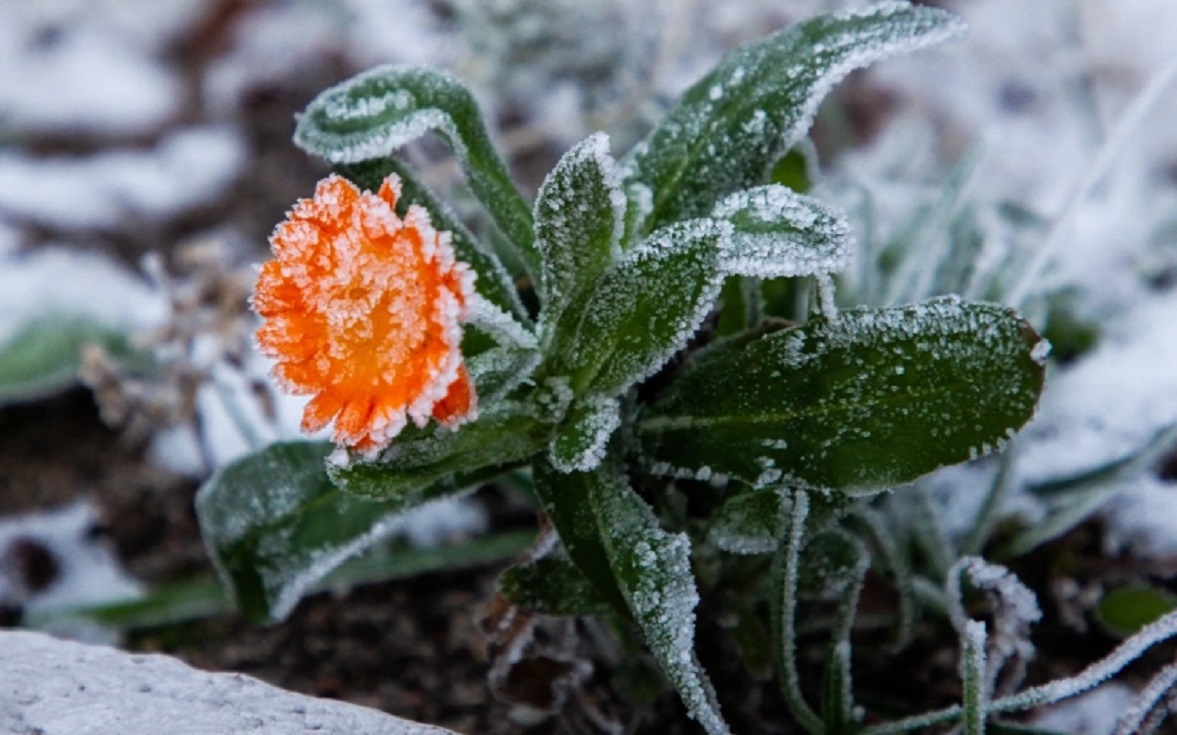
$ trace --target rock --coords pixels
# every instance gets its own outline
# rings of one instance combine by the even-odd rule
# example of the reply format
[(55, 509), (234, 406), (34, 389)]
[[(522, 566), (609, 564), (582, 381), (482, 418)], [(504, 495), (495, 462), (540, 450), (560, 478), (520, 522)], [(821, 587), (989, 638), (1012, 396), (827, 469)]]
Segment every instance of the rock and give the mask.
[(321, 735), (457, 735), (450, 730), (408, 721), (360, 706), (291, 693), (241, 674), (202, 672), (168, 656), (131, 654), (114, 649), (54, 639), (44, 634), (20, 631), (0, 631), (0, 732), (48, 735), (160, 735), (222, 735), (226, 733), (249, 733), (253, 735), (295, 735), (312, 732)]

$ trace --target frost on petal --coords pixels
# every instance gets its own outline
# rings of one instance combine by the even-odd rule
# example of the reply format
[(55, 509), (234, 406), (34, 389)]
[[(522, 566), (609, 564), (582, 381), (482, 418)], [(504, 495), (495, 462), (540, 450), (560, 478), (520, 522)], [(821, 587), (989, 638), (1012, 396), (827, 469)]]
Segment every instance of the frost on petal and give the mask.
[(261, 267), (252, 307), (266, 320), (257, 333), (259, 348), (277, 361), (273, 375), (287, 392), (314, 396), (303, 414), (303, 430), (313, 431), (335, 421), (334, 442), (370, 455), (387, 445), (412, 420), (421, 426), (432, 417), (452, 427), (475, 417), (477, 401), (460, 353), (463, 324), (473, 292), (474, 273), (454, 256), (448, 233), (433, 229), (427, 210), (411, 206), (402, 221), (394, 212), (401, 184), (394, 175), (385, 180), (378, 193), (362, 192), (344, 178), (333, 175), (320, 182), (312, 199), (300, 200), (270, 238), (274, 259)]

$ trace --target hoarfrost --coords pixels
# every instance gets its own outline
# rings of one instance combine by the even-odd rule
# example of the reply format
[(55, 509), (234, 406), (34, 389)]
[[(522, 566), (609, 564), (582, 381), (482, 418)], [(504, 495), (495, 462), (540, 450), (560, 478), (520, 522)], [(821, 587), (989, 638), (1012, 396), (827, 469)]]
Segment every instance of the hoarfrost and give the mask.
[[(543, 256), (541, 278), (542, 294), (541, 331), (554, 329), (559, 317), (567, 306), (594, 286), (601, 273), (621, 255), (619, 246), (625, 225), (626, 198), (621, 188), (621, 178), (617, 165), (609, 153), (609, 138), (602, 133), (596, 133), (572, 148), (559, 162), (540, 187), (534, 209), (536, 248)], [(544, 334), (545, 342), (551, 335)]]
[(551, 446), (550, 458), (554, 467), (564, 473), (591, 471), (599, 465), (605, 456), (609, 440), (621, 424), (620, 405), (618, 399), (599, 396), (590, 396), (578, 407), (574, 407), (566, 425), (560, 429)]
[[(821, 100), (834, 85), (853, 70), (894, 55), (936, 43), (960, 33), (963, 24), (949, 14), (903, 3), (887, 3), (834, 16), (820, 17), (729, 53), (713, 74), (697, 83), (662, 125), (634, 151), (627, 166), (638, 180), (652, 186), (667, 198), (655, 204), (661, 222), (701, 215), (717, 198), (762, 181), (764, 163), (795, 144), (809, 128)], [(715, 84), (724, 84), (718, 100), (710, 95)], [(761, 102), (767, 98), (779, 103), (766, 111)], [(757, 115), (767, 113), (768, 119), (760, 126)], [(675, 188), (666, 189), (666, 182), (674, 182)]]
[(722, 242), (721, 266), (729, 273), (761, 278), (814, 275), (841, 271), (847, 266), (853, 245), (849, 224), (842, 214), (813, 198), (799, 194), (781, 185), (770, 185), (739, 192), (726, 197), (715, 208), (711, 216), (733, 223), (732, 235)]
[[(294, 142), (306, 151), (321, 156), (334, 163), (354, 163), (383, 156), (433, 130), (440, 131), (453, 147), (459, 159), (464, 161), (469, 158), (463, 138), (449, 112), (435, 107), (421, 107), (417, 96), (407, 89), (387, 89), (386, 77), (413, 77), (413, 83), (429, 93), (444, 94), (462, 85), (454, 76), (436, 69), (387, 63), (369, 70), (324, 91), (313, 101), (296, 128)], [(371, 126), (356, 126), (355, 120), (373, 117)], [(375, 90), (358, 98), (354, 91), (366, 86)], [(387, 109), (400, 113), (394, 117), (383, 114)], [(384, 87), (385, 93), (376, 92)]]
[(673, 224), (658, 231), (605, 274), (587, 306), (573, 353), (575, 364), (594, 367), (593, 389), (601, 394), (614, 395), (654, 373), (688, 342), (710, 310), (722, 286), (717, 260), (717, 243), (730, 234), (730, 224), (712, 220), (696, 220)]
[(669, 534), (662, 530), (651, 508), (617, 476), (613, 475), (594, 488), (595, 512), (620, 587), (650, 647), (664, 672), (681, 696), (691, 717), (697, 721), (709, 735), (728, 735), (729, 729), (722, 717), (713, 687), (703, 671), (694, 651), (695, 621), (694, 610), (699, 601), (690, 561), (690, 542), (685, 534)]
[[(0, 519), (0, 606), (23, 609), (26, 624), (46, 629), (56, 634), (97, 642), (114, 643), (118, 635), (95, 625), (65, 618), (55, 618), (55, 614), (82, 607), (134, 600), (142, 595), (142, 585), (124, 571), (110, 548), (94, 538), (92, 531), (100, 525), (101, 517), (100, 509), (87, 499), (59, 509), (15, 515)], [(21, 573), (20, 554), (30, 547), (40, 549), (52, 562), (55, 572), (49, 580), (27, 580)]]
[(738, 494), (725, 501), (708, 533), (708, 540), (726, 552), (738, 554), (763, 554), (775, 551), (778, 545), (777, 532), (777, 520), (780, 514), (780, 509), (787, 498), (786, 492), (777, 488)]

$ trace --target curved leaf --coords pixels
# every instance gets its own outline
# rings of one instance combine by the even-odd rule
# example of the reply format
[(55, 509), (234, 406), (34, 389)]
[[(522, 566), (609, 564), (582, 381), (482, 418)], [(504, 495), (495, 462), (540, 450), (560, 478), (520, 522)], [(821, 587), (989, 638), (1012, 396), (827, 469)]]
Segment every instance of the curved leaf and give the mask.
[(399, 530), (401, 514), (430, 500), (455, 492), (453, 484), (423, 487), (385, 502), (371, 502), (344, 492), (330, 482), (325, 466), (330, 444), (300, 442), (275, 444), (234, 462), (217, 471), (199, 490), (195, 503), (203, 537), (219, 575), (242, 611), (256, 620), (281, 620), (325, 576), (348, 559)]
[(725, 220), (732, 225), (731, 235), (723, 241), (721, 265), (726, 273), (763, 278), (802, 276), (839, 272), (847, 266), (852, 248), (852, 237), (849, 224), (842, 214), (813, 198), (779, 185), (768, 185), (735, 193), (722, 200), (712, 213), (713, 218)]
[(561, 472), (586, 471), (595, 469), (605, 455), (608, 443), (612, 435), (621, 424), (620, 405), (618, 399), (592, 396), (573, 404), (562, 426), (558, 429), (550, 447), (550, 456), (553, 466)]
[(642, 231), (649, 232), (668, 223), (706, 214), (722, 196), (766, 182), (774, 163), (805, 134), (824, 95), (852, 70), (897, 54), (930, 45), (959, 33), (964, 24), (944, 11), (897, 2), (884, 2), (868, 8), (839, 12), (806, 21), (729, 53), (712, 72), (689, 89), (663, 122), (627, 158), (628, 178), (653, 192), (652, 209)]
[(471, 190), (514, 244), (534, 277), (540, 273), (539, 255), (534, 248), (531, 209), (515, 187), (505, 165), (495, 151), (474, 98), (458, 79), (436, 69), (413, 66), (389, 65), (373, 68), (322, 92), (309, 105), (298, 121), (293, 141), (309, 153), (322, 156), (334, 164), (348, 164), (387, 156), (394, 150), (433, 130), (439, 133), (451, 147), (465, 172)]
[(845, 311), (835, 320), (819, 318), (802, 327), (774, 332), (748, 344), (714, 352), (687, 370), (642, 414), (637, 432), (645, 458), (657, 473), (697, 475), (700, 470), (727, 474), (761, 487), (781, 485), (866, 492), (905, 483), (939, 467), (973, 458), (1000, 448), (1032, 415), (1043, 383), (1043, 341), (1014, 311), (997, 305), (963, 303), (951, 296), (913, 306)]

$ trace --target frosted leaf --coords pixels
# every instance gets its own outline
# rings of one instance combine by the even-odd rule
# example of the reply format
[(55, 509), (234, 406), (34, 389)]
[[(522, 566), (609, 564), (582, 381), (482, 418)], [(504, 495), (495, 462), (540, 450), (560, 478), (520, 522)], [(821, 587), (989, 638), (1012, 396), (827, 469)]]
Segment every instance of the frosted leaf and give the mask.
[(699, 663), (694, 649), (695, 619), (694, 610), (699, 601), (690, 561), (690, 543), (685, 533), (669, 534), (662, 530), (652, 510), (627, 484), (619, 467), (605, 465), (591, 488), (591, 499), (598, 528), (620, 589), (648, 645), (666, 676), (675, 687), (691, 715), (709, 735), (727, 735), (730, 731), (722, 717), (713, 687)]
[(351, 164), (388, 156), (396, 149), (430, 132), (437, 132), (450, 145), (463, 169), (471, 190), (516, 247), (533, 276), (540, 273), (539, 257), (534, 248), (530, 208), (512, 182), (508, 170), (495, 151), (476, 102), (461, 82), (451, 75), (428, 67), (385, 65), (371, 69), (320, 93), (299, 118), (294, 137), (296, 145), (335, 164)]
[(456, 494), (461, 488), (450, 485), (429, 489), (423, 486), (387, 502), (373, 503), (348, 495), (332, 484), (323, 464), (330, 445), (307, 443), (279, 443), (220, 468), (200, 489), (195, 503), (202, 534), (219, 575), (243, 611), (254, 618), (283, 619), (306, 592), (343, 562), (404, 527), (405, 512), (442, 497)]
[(637, 433), (647, 466), (660, 473), (690, 472), (704, 465), (759, 487), (780, 483), (799, 487), (868, 491), (908, 482), (931, 470), (1001, 448), (1015, 429), (1030, 419), (1042, 386), (1043, 369), (1030, 355), (1039, 338), (1014, 311), (995, 305), (963, 303), (951, 296), (911, 306), (842, 311), (837, 320), (816, 319), (804, 326), (773, 332), (751, 342), (736, 341), (718, 346), (686, 366), (678, 378), (642, 414)]
[(653, 207), (644, 229), (648, 232), (667, 223), (705, 214), (725, 195), (761, 184), (774, 162), (806, 133), (821, 100), (835, 84), (855, 69), (897, 54), (934, 44), (959, 33), (964, 25), (947, 12), (900, 2), (889, 2), (814, 18), (729, 53), (713, 71), (690, 88), (662, 124), (625, 159), (627, 179), (644, 184), (654, 193)]
[(784, 492), (776, 489), (738, 493), (727, 498), (716, 515), (708, 534), (708, 540), (726, 552), (738, 554), (761, 554), (773, 552), (777, 547), (777, 522), (781, 505), (785, 500)]
[(540, 283), (542, 308), (540, 328), (545, 344), (550, 344), (560, 318), (566, 308), (594, 286), (601, 273), (620, 256), (619, 244), (624, 224), (626, 201), (620, 187), (620, 174), (610, 154), (608, 136), (597, 133), (573, 147), (559, 162), (540, 187), (534, 209), (537, 248), (543, 259)]
[(550, 446), (550, 457), (553, 466), (561, 472), (590, 471), (596, 468), (604, 458), (609, 440), (621, 424), (620, 405), (617, 399), (598, 396), (591, 396), (574, 405)]
[(382, 452), (375, 462), (355, 462), (329, 465), (330, 481), (347, 492), (370, 500), (384, 500), (408, 497), (426, 490), (436, 483), (438, 488), (460, 489), (468, 484), (496, 476), (503, 466), (523, 462), (541, 448), (547, 440), (547, 428), (534, 413), (533, 407), (506, 401), (500, 401), (481, 410), (478, 420), (454, 430), (440, 425), (430, 425), (425, 428), (410, 427)]
[(723, 199), (712, 212), (712, 217), (728, 221), (733, 227), (731, 237), (724, 241), (721, 254), (721, 266), (727, 273), (762, 278), (814, 275), (839, 272), (847, 266), (853, 243), (850, 227), (844, 216), (816, 199), (800, 194), (780, 185), (770, 185), (739, 192)]
[(676, 352), (685, 346), (710, 310), (723, 282), (718, 263), (718, 243), (729, 234), (730, 226), (723, 222), (701, 220), (675, 224), (656, 233), (607, 272), (579, 310), (583, 315), (571, 349), (570, 370), (575, 390), (582, 392), (591, 387), (593, 392), (608, 396), (616, 395), (654, 373)]

